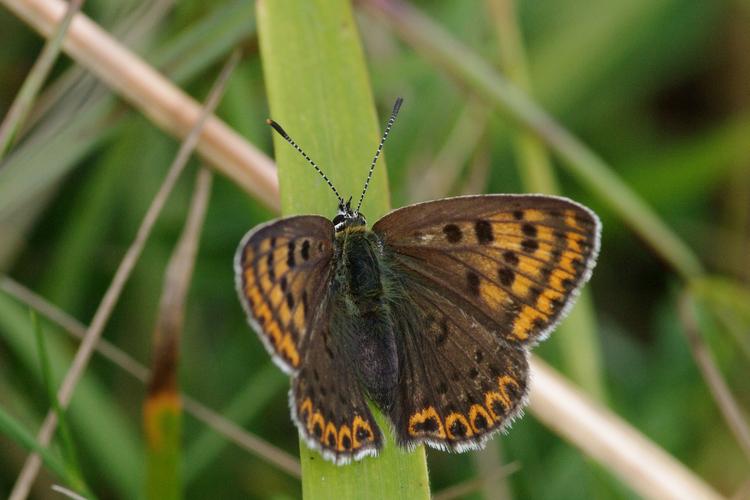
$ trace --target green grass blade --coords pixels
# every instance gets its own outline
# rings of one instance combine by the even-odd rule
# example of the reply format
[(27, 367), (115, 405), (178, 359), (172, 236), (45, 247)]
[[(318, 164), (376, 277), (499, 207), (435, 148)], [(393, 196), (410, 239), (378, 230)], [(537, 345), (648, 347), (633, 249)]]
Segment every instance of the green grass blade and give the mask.
[(185, 28), (157, 49), (149, 59), (154, 66), (161, 68), (174, 82), (185, 82), (207, 68), (226, 55), (241, 39), (251, 37), (255, 31), (253, 2), (249, 0), (236, 0), (225, 5), (217, 5), (214, 11)]
[(84, 477), (78, 460), (74, 443), (65, 412), (60, 406), (57, 398), (51, 373), (51, 367), (45, 340), (44, 333), (34, 310), (30, 309), (30, 317), (36, 340), (42, 378), (50, 405), (57, 415), (62, 443), (62, 451), (68, 475), (74, 482), (70, 485), (77, 491), (90, 496), (90, 492), (85, 484)]
[[(84, 377), (76, 391), (76, 396), (68, 411), (68, 418), (84, 451), (98, 459), (92, 465), (91, 471), (102, 483), (112, 485), (122, 498), (138, 498), (141, 469), (140, 458), (142, 454), (139, 450), (140, 442), (131, 422), (118, 409), (112, 400), (107, 389), (94, 377)], [(5, 293), (0, 293), (0, 338), (23, 368), (25, 373), (31, 374), (30, 383), (40, 383), (35, 343), (26, 314), (26, 309), (18, 304)], [(47, 341), (51, 369), (55, 377), (59, 377), (71, 363), (68, 345), (51, 336)]]
[(41, 457), (45, 466), (57, 476), (67, 481), (69, 477), (69, 473), (63, 461), (53, 453), (49, 448), (41, 447), (29, 431), (24, 428), (23, 425), (10, 415), (0, 405), (0, 433), (19, 444), (29, 451), (38, 453)]
[(70, 2), (65, 14), (52, 37), (46, 42), (42, 51), (36, 61), (33, 68), (16, 96), (14, 101), (0, 127), (0, 161), (4, 157), (5, 153), (15, 137), (16, 133), (23, 124), (30, 109), (37, 95), (54, 64), (61, 50), (63, 41), (74, 15), (78, 12), (84, 0), (75, 0)]
[(152, 395), (144, 402), (144, 422), (147, 446), (146, 455), (146, 499), (164, 499), (175, 500), (183, 497), (181, 475), (181, 462), (182, 406), (178, 393), (161, 393), (156, 395)]
[[(379, 137), (378, 121), (358, 34), (349, 3), (343, 0), (327, 1), (274, 0), (258, 2), (257, 17), (264, 71), (272, 115), (319, 164), (343, 195), (358, 198)], [(402, 452), (388, 439), (383, 453), (378, 458), (367, 458), (353, 465), (338, 467), (324, 460), (301, 443), (301, 459), (303, 474), (303, 495), (307, 498), (428, 498), (428, 479), (424, 452), (421, 447), (411, 453)], [(331, 217), (336, 211), (336, 199), (327, 185), (299, 154), (279, 137), (275, 138), (283, 214), (316, 213)], [(372, 222), (383, 215), (389, 207), (385, 162), (381, 162), (376, 170), (362, 210)]]

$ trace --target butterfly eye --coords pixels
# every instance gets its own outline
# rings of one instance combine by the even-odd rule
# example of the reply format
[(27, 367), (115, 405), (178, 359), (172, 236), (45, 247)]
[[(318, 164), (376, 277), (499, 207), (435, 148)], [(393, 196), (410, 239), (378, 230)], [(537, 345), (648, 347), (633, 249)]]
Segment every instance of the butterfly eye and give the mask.
[(339, 214), (334, 217), (332, 222), (337, 229), (341, 224), (343, 224), (346, 218), (343, 214)]

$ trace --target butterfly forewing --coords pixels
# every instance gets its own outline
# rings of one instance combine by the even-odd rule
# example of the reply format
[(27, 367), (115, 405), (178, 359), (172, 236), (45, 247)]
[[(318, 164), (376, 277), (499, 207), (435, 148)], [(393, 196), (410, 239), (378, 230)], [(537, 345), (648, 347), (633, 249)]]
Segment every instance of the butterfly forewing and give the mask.
[(235, 257), (235, 271), (239, 296), (251, 323), (278, 365), (288, 373), (298, 370), (302, 364), (310, 337), (310, 324), (319, 312), (320, 306), (328, 290), (333, 252), (333, 226), (330, 220), (317, 216), (297, 216), (273, 221), (249, 232), (242, 241)]
[(373, 230), (380, 235), (393, 260), (393, 265), (416, 281), (436, 290), (459, 307), (475, 321), (510, 344), (527, 344), (536, 342), (545, 336), (564, 314), (577, 290), (588, 277), (598, 252), (600, 226), (598, 218), (589, 210), (565, 198), (529, 195), (485, 195), (450, 198), (408, 206), (391, 212), (374, 225)]

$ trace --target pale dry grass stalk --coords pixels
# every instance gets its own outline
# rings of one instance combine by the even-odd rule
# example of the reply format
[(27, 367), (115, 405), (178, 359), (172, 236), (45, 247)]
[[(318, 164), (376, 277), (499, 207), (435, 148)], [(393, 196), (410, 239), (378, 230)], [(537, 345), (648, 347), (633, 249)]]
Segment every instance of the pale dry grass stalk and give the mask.
[(184, 312), (186, 298), (193, 272), (202, 229), (209, 200), (212, 181), (212, 173), (202, 167), (197, 173), (194, 191), (184, 229), (166, 268), (164, 291), (160, 305), (159, 318), (164, 323), (172, 323), (181, 325)]
[(74, 15), (79, 12), (84, 0), (71, 0), (62, 18), (51, 36), (45, 44), (40, 54), (10, 107), (0, 127), (0, 160), (3, 158), (9, 146), (13, 142), (17, 132), (23, 124), (34, 101), (49, 73), (60, 52), (62, 41), (69, 27)]
[[(210, 92), (205, 105), (197, 121), (180, 148), (158, 192), (152, 201), (133, 242), (123, 258), (98, 308), (58, 392), (59, 406), (67, 409), (75, 388), (87, 365), (96, 344), (142, 251), (160, 213), (179, 176), (184, 169), (198, 140), (203, 126), (218, 104), (228, 79), (240, 58), (236, 51), (226, 64)], [(10, 500), (23, 500), (28, 496), (30, 488), (38, 473), (41, 465), (41, 457), (34, 452), (27, 459), (10, 496)], [(49, 411), (37, 436), (38, 443), (42, 446), (48, 446), (57, 426), (57, 414), (53, 411)]]
[(55, 484), (51, 486), (52, 490), (68, 498), (75, 500), (87, 500), (86, 498), (78, 494), (71, 490), (60, 485)]
[(701, 336), (699, 326), (693, 309), (694, 305), (689, 292), (685, 291), (680, 297), (678, 308), (679, 316), (694, 359), (712, 395), (728, 426), (746, 457), (750, 462), (750, 430), (738, 404), (715, 362), (708, 347)]
[[(75, 319), (26, 287), (4, 275), (0, 280), (0, 289), (20, 302), (27, 305), (46, 318), (59, 326), (75, 338), (81, 340), (85, 337), (87, 327)], [(147, 381), (149, 374), (149, 370), (133, 358), (105, 339), (99, 339), (95, 348), (101, 355), (143, 383)]]
[(566, 380), (540, 359), (532, 357), (530, 409), (537, 418), (552, 430), (570, 441), (603, 465), (639, 495), (645, 498), (682, 500), (687, 499), (718, 499), (723, 498), (710, 486), (661, 448), (605, 407), (595, 402)]
[[(181, 139), (186, 136), (200, 116), (201, 108), (198, 103), (140, 58), (118, 42), (89, 18), (79, 13), (74, 17), (63, 44), (64, 50), (77, 62), (85, 67), (160, 127)], [(252, 195), (270, 207), (279, 210), (279, 199), (274, 194), (279, 188), (273, 161), (247, 141), (220, 119), (212, 116), (207, 120), (196, 149), (210, 164)], [(49, 37), (64, 14), (67, 4), (61, 0), (0, 0), (3, 4), (44, 36)]]
[[(181, 397), (185, 411), (199, 421), (203, 423), (240, 448), (274, 465), (296, 478), (302, 477), (299, 461), (291, 455), (249, 432), (202, 403), (183, 393)], [(86, 333), (86, 327), (74, 318), (24, 286), (8, 277), (1, 277), (0, 282), (0, 289), (56, 324), (76, 339), (83, 339)], [(145, 385), (150, 377), (150, 370), (116, 346), (103, 339), (99, 339), (95, 348), (98, 353)]]
[[(446, 488), (438, 492), (432, 496), (432, 500), (452, 500), (458, 498), (463, 498), (501, 479), (507, 477), (521, 469), (520, 464), (514, 462), (498, 467), (486, 475), (482, 475)], [(485, 498), (490, 498), (485, 495)]]
[(236, 424), (224, 418), (213, 410), (189, 398), (184, 398), (184, 408), (198, 419), (209, 424), (215, 430), (237, 445), (255, 454), (296, 478), (300, 478), (302, 474), (299, 461), (281, 449), (254, 435), (249, 433)]

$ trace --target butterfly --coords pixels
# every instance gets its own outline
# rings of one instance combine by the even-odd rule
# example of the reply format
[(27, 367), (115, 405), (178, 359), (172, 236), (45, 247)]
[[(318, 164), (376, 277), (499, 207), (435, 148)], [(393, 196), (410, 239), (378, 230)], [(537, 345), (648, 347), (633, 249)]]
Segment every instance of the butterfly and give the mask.
[(370, 401), (391, 421), (397, 444), (409, 450), (422, 443), (439, 449), (459, 452), (478, 448), (521, 414), (529, 391), (529, 349), (549, 335), (570, 308), (581, 286), (589, 279), (599, 250), (600, 220), (591, 210), (566, 198), (540, 195), (483, 195), (446, 198), (407, 206), (390, 212), (368, 229), (361, 207), (374, 167), (402, 103), (399, 97), (387, 122), (356, 209), (344, 201), (329, 179), (275, 121), (267, 122), (313, 166), (338, 197), (338, 212), (332, 220), (314, 214), (277, 219), (253, 228), (241, 241), (235, 257), (236, 287), (250, 323), (278, 366), (292, 377), (289, 401), (292, 418), (307, 445), (338, 465), (377, 454), (384, 444), (383, 433), (370, 410)]

